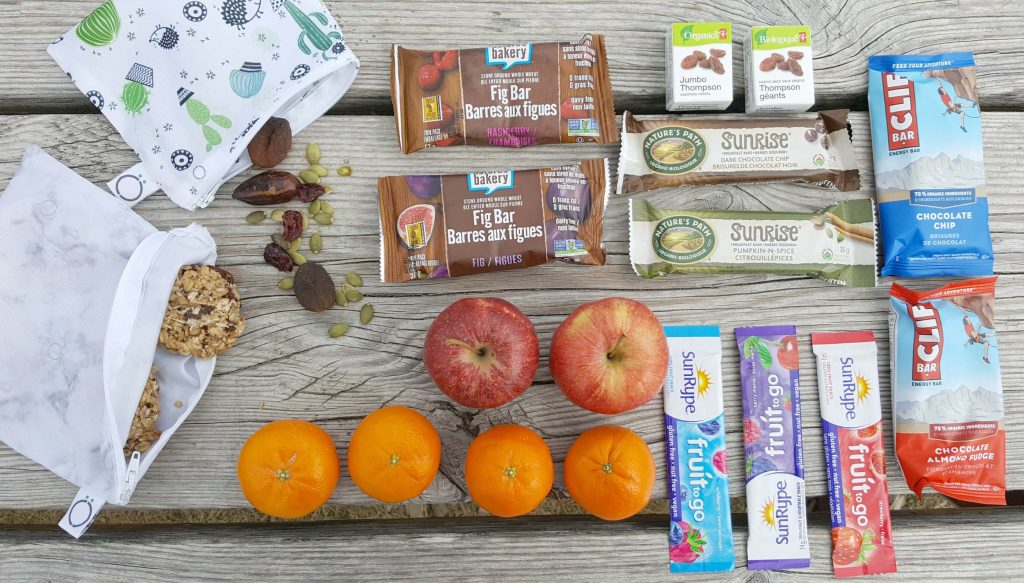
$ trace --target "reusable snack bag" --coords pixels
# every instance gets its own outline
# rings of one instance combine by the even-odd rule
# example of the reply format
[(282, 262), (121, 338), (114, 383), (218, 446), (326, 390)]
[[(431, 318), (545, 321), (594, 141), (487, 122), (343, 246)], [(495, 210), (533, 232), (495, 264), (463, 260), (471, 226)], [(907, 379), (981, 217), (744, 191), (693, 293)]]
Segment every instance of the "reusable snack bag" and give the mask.
[(271, 116), (286, 118), (296, 134), (326, 112), (347, 90), (356, 76), (359, 62), (346, 45), (339, 27), (319, 0), (191, 0), (179, 2), (149, 2), (142, 0), (108, 0), (50, 46), (49, 53), (91, 102), (104, 114), (142, 161), (109, 183), (111, 191), (131, 206), (161, 188), (179, 206), (191, 210), (209, 205), (220, 185), (252, 165), (245, 147)]
[(876, 187), (885, 258), (880, 275), (901, 277), (984, 276), (993, 274), (993, 251), (988, 219), (988, 190), (985, 177), (981, 125), (973, 56), (970, 52), (933, 55), (872, 56), (869, 60), (869, 102)]
[[(60, 526), (77, 538), (87, 529), (104, 503), (127, 505), (135, 487), (166, 443), (196, 405), (212, 377), (215, 359), (204, 360), (172, 354), (156, 346), (171, 289), (181, 265), (214, 263), (217, 248), (205, 228), (196, 225), (161, 233), (128, 208), (34, 146), (27, 149), (22, 166), (0, 199), (0, 306), (0, 320), (8, 330), (20, 330), (18, 341), (6, 343), (0, 354), (0, 441), (81, 488)], [(158, 367), (161, 412), (156, 424), (162, 436), (144, 453), (133, 452), (129, 461), (122, 450), (152, 366)]]

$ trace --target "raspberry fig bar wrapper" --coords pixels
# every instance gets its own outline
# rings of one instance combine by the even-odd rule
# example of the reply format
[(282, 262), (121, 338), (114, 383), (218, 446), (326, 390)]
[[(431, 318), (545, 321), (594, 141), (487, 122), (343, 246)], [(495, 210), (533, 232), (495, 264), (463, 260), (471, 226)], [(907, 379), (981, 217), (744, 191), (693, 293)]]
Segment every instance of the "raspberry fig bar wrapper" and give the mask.
[(858, 199), (841, 202), (813, 212), (738, 211), (732, 210), (675, 210), (659, 208), (647, 200), (634, 198), (630, 200), (630, 257), (635, 273), (646, 278), (656, 278), (671, 274), (742, 273), (762, 273), (780, 275), (806, 275), (837, 284), (855, 287), (873, 287), (877, 284), (875, 220), (875, 209), (872, 199)]
[(130, 207), (161, 188), (174, 203), (188, 210), (207, 207), (222, 184), (251, 166), (246, 146), (270, 117), (286, 118), (295, 134), (320, 117), (345, 94), (358, 72), (359, 62), (346, 44), (340, 28), (320, 0), (246, 0), (159, 2), (140, 0), (107, 0), (49, 47), (49, 53), (88, 99), (109, 120), (140, 159), (140, 163), (112, 180), (107, 187)]
[(515, 148), (554, 143), (614, 143), (617, 138), (615, 114), (603, 36), (586, 34), (577, 42), (551, 42), (456, 50), (413, 50), (395, 45), (392, 50), (392, 97), (400, 147), (407, 154), (426, 148), (462, 145), (477, 145)]
[(729, 117), (693, 116), (636, 117), (627, 110), (623, 115), (617, 194), (629, 194), (676, 186), (712, 184), (803, 183), (840, 191), (855, 191), (860, 189), (860, 176), (852, 146), (847, 110), (831, 110), (816, 113), (774, 117), (733, 116)]
[[(158, 348), (157, 339), (175, 278), (182, 265), (211, 264), (216, 260), (216, 245), (205, 228), (197, 225), (160, 232), (114, 198), (33, 146), (26, 152), (21, 166), (0, 199), (0, 282), (0, 319), (9, 330), (19, 330), (19, 338), (0, 351), (0, 441), (81, 489), (60, 524), (74, 537), (83, 534), (104, 504), (127, 505), (138, 482), (201, 398), (212, 376), (216, 360), (182, 356)], [(145, 428), (150, 438), (140, 441), (136, 413), (143, 398)], [(155, 365), (159, 396), (149, 378)], [(159, 399), (159, 413), (151, 401)]]
[(605, 259), (602, 238), (603, 219), (609, 193), (609, 160), (599, 159), (554, 168), (448, 175), (423, 175), (383, 177), (378, 180), (381, 236), (381, 280), (392, 283), (453, 277), (561, 262), (583, 265), (604, 265)]

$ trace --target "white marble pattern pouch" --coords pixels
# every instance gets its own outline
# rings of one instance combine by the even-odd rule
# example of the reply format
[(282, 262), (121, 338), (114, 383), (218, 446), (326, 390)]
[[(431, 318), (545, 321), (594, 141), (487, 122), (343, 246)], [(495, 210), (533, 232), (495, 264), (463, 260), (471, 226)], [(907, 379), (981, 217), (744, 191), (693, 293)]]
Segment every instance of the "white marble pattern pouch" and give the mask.
[[(129, 208), (34, 146), (27, 149), (21, 166), (0, 199), (0, 318), (7, 331), (17, 331), (17, 342), (7, 342), (0, 354), (0, 441), (81, 488), (60, 526), (77, 538), (86, 531), (104, 503), (127, 504), (138, 482), (198, 402), (211, 379), (216, 359), (203, 360), (171, 353), (157, 347), (159, 331), (176, 275), (184, 264), (215, 264), (217, 247), (206, 229), (197, 225), (160, 232)], [(160, 413), (156, 424), (162, 435), (145, 453), (123, 451), (152, 366), (158, 369)]]
[(287, 118), (295, 134), (320, 117), (345, 94), (357, 74), (359, 62), (346, 45), (340, 28), (320, 0), (107, 0), (51, 45), (48, 51), (75, 84), (111, 122), (142, 162), (112, 180), (108, 186), (114, 194), (131, 206), (161, 188), (175, 204), (191, 210), (209, 205), (221, 184), (252, 165), (245, 148), (270, 116)]

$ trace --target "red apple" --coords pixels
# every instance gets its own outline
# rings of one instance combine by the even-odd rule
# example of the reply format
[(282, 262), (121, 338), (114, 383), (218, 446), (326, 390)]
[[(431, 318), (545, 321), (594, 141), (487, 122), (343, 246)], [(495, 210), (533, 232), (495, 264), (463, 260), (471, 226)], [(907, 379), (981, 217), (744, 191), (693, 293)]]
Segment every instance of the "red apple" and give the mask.
[(467, 298), (455, 302), (438, 315), (428, 331), (424, 347), (424, 361), (428, 372), (438, 387), (451, 399), (466, 407), (487, 408), (503, 405), (521, 394), (531, 385), (538, 366), (539, 344), (533, 325), (521, 311), (509, 302), (496, 298)]
[(794, 336), (787, 336), (781, 339), (777, 353), (777, 359), (780, 366), (787, 370), (799, 370), (800, 366), (800, 359), (797, 338)]
[(613, 414), (629, 411), (645, 403), (660, 392), (668, 372), (669, 359), (667, 342), (661, 322), (645, 304), (625, 298), (609, 298), (579, 306), (557, 329), (552, 340), (550, 355), (550, 367), (555, 381), (572, 403), (596, 413)]

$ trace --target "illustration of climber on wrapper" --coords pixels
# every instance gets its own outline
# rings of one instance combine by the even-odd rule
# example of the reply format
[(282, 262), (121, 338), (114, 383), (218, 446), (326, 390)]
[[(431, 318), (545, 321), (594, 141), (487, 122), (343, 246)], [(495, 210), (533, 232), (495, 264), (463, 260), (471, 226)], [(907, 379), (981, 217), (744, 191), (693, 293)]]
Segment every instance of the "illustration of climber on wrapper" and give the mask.
[[(960, 129), (967, 134), (966, 123), (966, 118), (980, 119), (980, 114), (976, 113), (968, 116), (966, 110), (977, 110), (978, 105), (975, 81), (973, 74), (964, 75), (961, 69), (943, 69), (924, 72), (925, 76), (935, 77), (939, 80), (937, 92), (945, 111), (943, 115), (955, 115), (960, 117)], [(948, 91), (943, 81), (949, 84), (950, 88)]]

